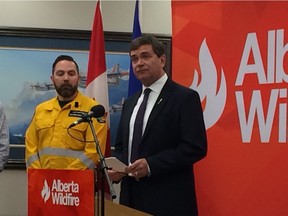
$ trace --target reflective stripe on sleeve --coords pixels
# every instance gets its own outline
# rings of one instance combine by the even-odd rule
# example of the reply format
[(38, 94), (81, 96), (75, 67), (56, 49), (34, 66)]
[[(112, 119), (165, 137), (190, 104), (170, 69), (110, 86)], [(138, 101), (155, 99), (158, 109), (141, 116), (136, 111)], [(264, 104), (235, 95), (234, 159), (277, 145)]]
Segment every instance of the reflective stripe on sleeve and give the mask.
[(35, 161), (39, 161), (39, 158), (37, 153), (32, 154), (29, 158), (28, 158), (26, 162), (26, 166), (27, 168), (31, 166), (31, 164), (35, 162)]

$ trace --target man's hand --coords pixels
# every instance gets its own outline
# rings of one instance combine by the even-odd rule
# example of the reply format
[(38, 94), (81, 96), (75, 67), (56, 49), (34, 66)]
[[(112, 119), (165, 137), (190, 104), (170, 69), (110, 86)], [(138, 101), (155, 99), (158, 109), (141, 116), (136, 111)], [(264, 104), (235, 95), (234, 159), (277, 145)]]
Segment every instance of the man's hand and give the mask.
[(148, 164), (146, 160), (147, 159), (141, 159), (137, 160), (132, 164), (125, 169), (126, 173), (127, 173), (133, 176), (138, 179), (144, 177), (148, 175)]
[(108, 175), (111, 181), (118, 182), (125, 176), (126, 176), (126, 173), (119, 172), (112, 170), (108, 170)]

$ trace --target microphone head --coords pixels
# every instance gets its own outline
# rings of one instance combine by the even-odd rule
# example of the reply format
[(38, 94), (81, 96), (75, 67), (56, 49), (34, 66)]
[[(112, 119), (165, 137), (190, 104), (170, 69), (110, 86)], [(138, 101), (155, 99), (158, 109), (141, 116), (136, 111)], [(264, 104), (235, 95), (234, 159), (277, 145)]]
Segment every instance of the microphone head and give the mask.
[(96, 105), (92, 107), (90, 111), (93, 112), (93, 116), (92, 117), (98, 118), (104, 116), (105, 112), (105, 109), (102, 105), (98, 104), (100, 105)]

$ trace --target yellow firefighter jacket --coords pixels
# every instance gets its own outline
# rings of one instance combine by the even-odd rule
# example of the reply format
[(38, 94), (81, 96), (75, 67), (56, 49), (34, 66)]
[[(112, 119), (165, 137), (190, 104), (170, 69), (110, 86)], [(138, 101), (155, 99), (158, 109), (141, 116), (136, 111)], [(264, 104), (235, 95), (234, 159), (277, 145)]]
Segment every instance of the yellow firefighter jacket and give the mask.
[[(76, 98), (61, 108), (56, 97), (38, 105), (35, 110), (31, 123), (26, 132), (25, 144), (26, 146), (26, 154), (25, 156), (27, 168), (60, 169), (74, 169), (81, 170), (94, 168), (99, 159), (96, 150), (96, 145), (89, 123), (85, 122), (79, 124), (69, 129), (68, 128), (72, 123), (80, 118), (83, 114), (87, 114), (91, 108), (99, 103), (83, 95), (82, 93), (78, 92)], [(107, 134), (107, 128), (106, 117), (100, 118), (92, 118), (93, 124), (103, 155), (105, 150)]]

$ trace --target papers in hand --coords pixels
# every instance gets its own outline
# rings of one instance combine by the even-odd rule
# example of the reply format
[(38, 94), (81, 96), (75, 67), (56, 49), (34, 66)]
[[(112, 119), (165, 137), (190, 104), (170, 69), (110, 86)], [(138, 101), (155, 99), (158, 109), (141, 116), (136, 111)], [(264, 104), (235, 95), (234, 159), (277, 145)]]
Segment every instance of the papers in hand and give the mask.
[(107, 157), (109, 158), (105, 158), (107, 167), (119, 172), (125, 172), (125, 168), (128, 166), (122, 162), (115, 157)]

